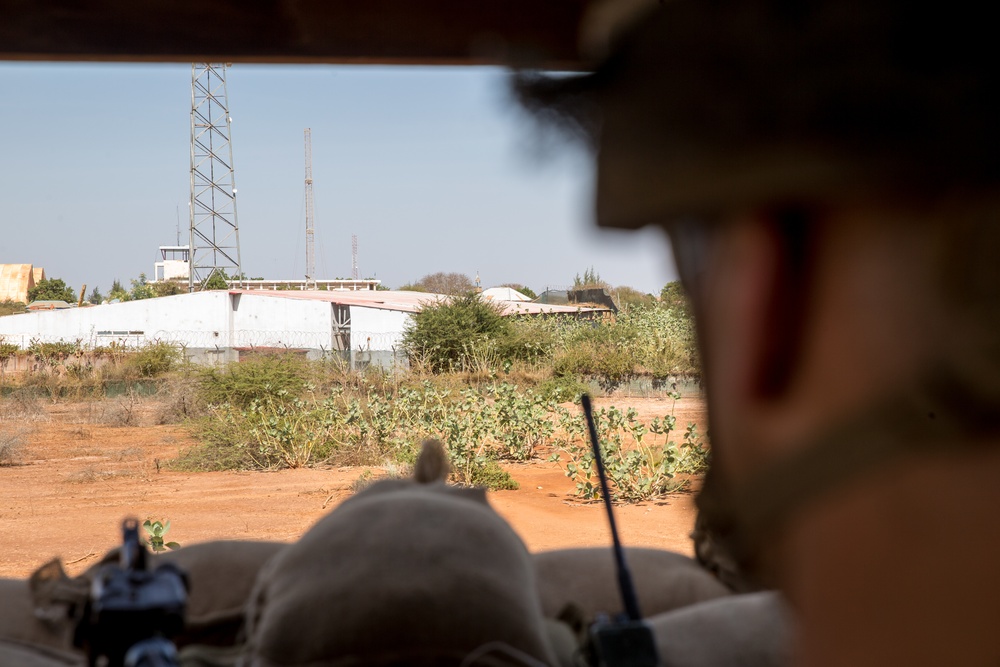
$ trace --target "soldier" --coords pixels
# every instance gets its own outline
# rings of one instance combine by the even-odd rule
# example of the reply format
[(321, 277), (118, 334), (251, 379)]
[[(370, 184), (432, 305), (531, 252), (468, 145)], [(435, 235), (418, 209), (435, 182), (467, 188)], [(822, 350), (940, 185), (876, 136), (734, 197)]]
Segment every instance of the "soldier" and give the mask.
[(530, 82), (526, 104), (593, 138), (597, 161), (596, 212), (599, 225), (626, 229), (658, 224), (667, 230), (680, 276), (692, 300), (702, 349), (713, 445), (713, 467), (699, 501), (704, 525), (746, 572), (784, 591), (798, 613), (797, 665), (1000, 664), (1000, 523), (993, 514), (1000, 506), (1000, 73), (987, 6), (971, 2), (938, 4), (888, 1), (672, 0), (651, 11), (621, 36), (593, 75)]

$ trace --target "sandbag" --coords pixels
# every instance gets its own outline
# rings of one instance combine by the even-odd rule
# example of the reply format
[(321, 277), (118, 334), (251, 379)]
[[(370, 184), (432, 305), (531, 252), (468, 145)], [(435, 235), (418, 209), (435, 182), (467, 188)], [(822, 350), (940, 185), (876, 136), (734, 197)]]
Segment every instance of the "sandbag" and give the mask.
[(170, 562), (180, 567), (187, 573), (190, 586), (183, 634), (174, 639), (179, 647), (195, 644), (218, 646), (231, 646), (236, 643), (243, 624), (245, 606), (261, 568), (287, 545), (275, 542), (253, 541), (214, 541), (194, 545), (156, 555), (150, 561), (150, 567), (155, 567), (164, 562)]
[(792, 619), (789, 611), (781, 597), (772, 591), (728, 596), (652, 617), (648, 621), (653, 630), (663, 667), (784, 667), (791, 664)]
[(31, 591), (27, 580), (0, 579), (0, 666), (49, 667), (84, 664), (83, 654), (72, 649), (72, 628), (67, 624), (49, 624), (36, 617)]
[[(459, 665), (467, 655), (492, 643), (499, 650), (513, 649), (549, 665), (557, 664), (549, 645), (530, 557), (514, 530), (489, 506), (481, 489), (458, 489), (418, 474), (417, 479), (378, 482), (350, 498), (317, 523), (301, 539), (278, 554), (262, 571), (248, 610), (248, 649), (245, 664), (251, 667), (370, 665)], [(500, 653), (487, 650), (478, 664), (499, 664)]]
[[(534, 553), (533, 558), (543, 612), (548, 618), (558, 618), (570, 607), (575, 607), (582, 616), (581, 622), (589, 626), (599, 613), (616, 614), (623, 610), (612, 550), (602, 547), (558, 550)], [(626, 554), (643, 614), (649, 616), (666, 612), (696, 603), (729, 595), (729, 589), (689, 557), (671, 551), (643, 548), (626, 548)]]
[(83, 667), (86, 663), (84, 656), (80, 653), (65, 652), (39, 646), (32, 646), (8, 642), (0, 639), (0, 666), (7, 667)]

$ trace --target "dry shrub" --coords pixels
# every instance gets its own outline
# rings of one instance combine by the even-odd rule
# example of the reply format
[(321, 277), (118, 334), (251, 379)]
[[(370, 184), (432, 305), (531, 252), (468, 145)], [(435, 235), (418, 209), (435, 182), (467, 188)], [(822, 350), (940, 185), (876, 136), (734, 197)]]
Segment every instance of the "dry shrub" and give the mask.
[(198, 380), (190, 374), (168, 378), (161, 386), (156, 395), (150, 399), (152, 406), (152, 417), (155, 424), (159, 425), (183, 423), (191, 419), (195, 419), (207, 415), (207, 404), (199, 397)]
[(20, 461), (20, 457), (23, 451), (24, 445), (23, 437), (28, 433), (29, 429), (23, 427), (14, 429), (0, 427), (0, 466), (8, 466), (17, 465)]
[(109, 399), (101, 403), (104, 407), (100, 422), (112, 426), (127, 427), (141, 426), (142, 422), (141, 408), (143, 401), (137, 392), (130, 388), (124, 395), (114, 399)]
[(49, 419), (41, 402), (35, 392), (25, 388), (19, 388), (14, 390), (0, 401), (0, 421), (14, 421), (19, 422), (32, 421), (45, 421)]

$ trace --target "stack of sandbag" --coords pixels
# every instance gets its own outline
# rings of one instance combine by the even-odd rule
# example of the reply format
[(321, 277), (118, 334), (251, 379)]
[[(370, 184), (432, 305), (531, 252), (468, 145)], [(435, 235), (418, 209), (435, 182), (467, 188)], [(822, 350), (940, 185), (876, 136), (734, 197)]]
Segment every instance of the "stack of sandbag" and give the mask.
[(378, 481), (342, 504), (265, 566), (249, 604), (247, 667), (434, 665), (556, 664), (537, 592), (533, 562), (518, 535), (488, 504), (483, 490), (458, 488), (445, 484), (447, 469), (439, 443), (426, 443), (412, 479)]
[[(529, 554), (512, 528), (489, 506), (483, 490), (447, 486), (447, 462), (441, 445), (429, 441), (418, 461), (413, 479), (379, 481), (341, 504), (294, 544), (218, 540), (151, 557), (150, 568), (169, 561), (186, 571), (190, 582), (186, 629), (175, 638), (184, 667), (302, 667), (370, 665), (579, 665), (589, 628), (600, 613), (613, 616), (623, 610), (611, 548), (570, 549)], [(782, 667), (789, 664), (790, 616), (776, 593), (736, 595), (691, 558), (660, 549), (626, 549), (640, 604), (653, 631), (665, 667)], [(83, 655), (72, 647), (72, 636), (99, 566), (117, 560), (117, 549), (80, 577), (67, 578), (57, 560), (40, 568), (29, 582), (0, 579), (0, 666), (75, 667), (86, 663)]]

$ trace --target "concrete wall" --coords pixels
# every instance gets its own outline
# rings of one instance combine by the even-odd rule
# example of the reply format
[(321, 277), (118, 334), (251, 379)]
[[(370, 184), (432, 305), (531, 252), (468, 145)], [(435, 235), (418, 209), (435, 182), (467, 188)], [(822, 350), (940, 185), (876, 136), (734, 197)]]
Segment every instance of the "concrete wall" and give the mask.
[(233, 347), (283, 347), (324, 351), (330, 351), (332, 344), (332, 314), (330, 302), (297, 299), (247, 295), (232, 295), (232, 313)]
[(351, 335), (352, 365), (356, 368), (376, 364), (386, 368), (407, 363), (401, 348), (403, 332), (412, 318), (412, 314), (407, 312), (379, 309), (351, 305)]

